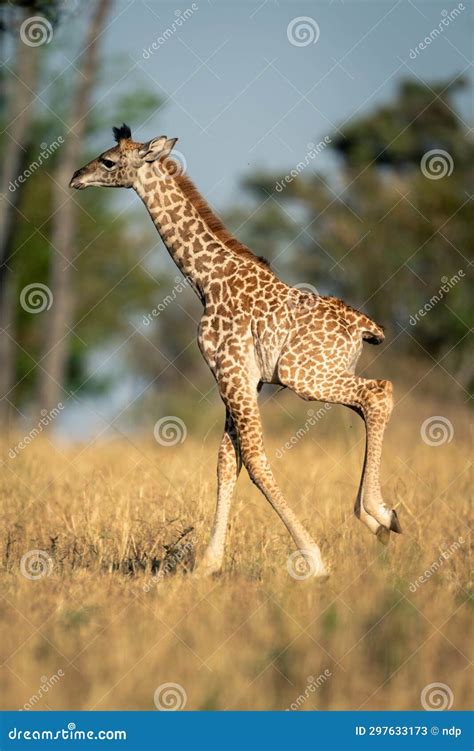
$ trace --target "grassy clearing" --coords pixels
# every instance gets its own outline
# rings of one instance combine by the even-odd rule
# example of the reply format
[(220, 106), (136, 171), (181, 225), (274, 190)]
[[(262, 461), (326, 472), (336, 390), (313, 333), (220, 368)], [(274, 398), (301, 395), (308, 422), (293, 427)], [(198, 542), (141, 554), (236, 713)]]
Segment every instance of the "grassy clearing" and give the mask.
[[(199, 432), (191, 430), (183, 444), (164, 448), (148, 437), (64, 448), (39, 437), (13, 460), (8, 458), (9, 443), (3, 445), (1, 552), (2, 565), (1, 634), (3, 708), (88, 709), (154, 709), (154, 689), (166, 682), (180, 683), (187, 695), (187, 709), (284, 709), (295, 703), (301, 709), (419, 709), (421, 689), (433, 682), (447, 683), (453, 693), (455, 710), (469, 706), (469, 550), (467, 528), (469, 493), (467, 417), (462, 407), (452, 406), (441, 411), (455, 427), (452, 441), (433, 448), (420, 439), (420, 426), (427, 417), (440, 414), (440, 406), (419, 394), (404, 399), (394, 413), (387, 436), (383, 473), (385, 498), (397, 506), (404, 532), (384, 549), (354, 517), (352, 511), (361, 465), (364, 430), (356, 415), (334, 407), (277, 459), (282, 447), (305, 422), (310, 406), (282, 394), (277, 410), (264, 407), (268, 450), (277, 478), (292, 505), (320, 543), (333, 575), (327, 583), (293, 580), (285, 567), (293, 548), (283, 526), (243, 473), (240, 479), (232, 514), (224, 574), (217, 579), (202, 580), (187, 572), (194, 554), (200, 555), (210, 532), (215, 492), (215, 461), (219, 435), (211, 412)], [(20, 560), (33, 549), (45, 551), (49, 574), (32, 581), (21, 573)], [(155, 575), (179, 545), (177, 570), (166, 578)], [(420, 587), (414, 584), (428, 568), (432, 574)], [(62, 671), (46, 692), (39, 686)], [(442, 555), (460, 537), (463, 541), (450, 554)]]

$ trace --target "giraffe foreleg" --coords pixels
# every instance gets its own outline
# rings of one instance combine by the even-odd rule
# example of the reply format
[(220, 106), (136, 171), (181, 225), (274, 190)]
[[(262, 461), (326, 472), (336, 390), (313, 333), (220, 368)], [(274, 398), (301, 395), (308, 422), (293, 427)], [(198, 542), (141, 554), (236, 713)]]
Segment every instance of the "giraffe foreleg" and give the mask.
[(261, 422), (257, 401), (257, 384), (251, 384), (247, 375), (242, 373), (242, 387), (237, 389), (223, 381), (219, 382), (221, 395), (234, 420), (238, 434), (242, 459), (251, 479), (270, 503), (285, 525), (307, 563), (309, 573), (316, 577), (327, 578), (328, 572), (322, 559), (319, 547), (300, 522), (287, 503), (274, 479), (264, 448)]
[(227, 410), (224, 432), (218, 454), (217, 476), (218, 480), (217, 501), (211, 538), (198, 569), (206, 574), (218, 573), (222, 567), (230, 508), (237, 479), (242, 465), (237, 433), (231, 413)]

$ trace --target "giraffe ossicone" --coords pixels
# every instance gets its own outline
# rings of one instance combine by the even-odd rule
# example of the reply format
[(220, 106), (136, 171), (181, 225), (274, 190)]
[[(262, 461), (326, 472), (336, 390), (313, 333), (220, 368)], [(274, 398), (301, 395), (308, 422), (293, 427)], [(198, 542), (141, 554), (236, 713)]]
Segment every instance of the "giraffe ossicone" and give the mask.
[(366, 428), (365, 456), (354, 510), (356, 515), (381, 542), (387, 543), (391, 531), (402, 532), (396, 513), (385, 504), (382, 497), (379, 477), (384, 431), (392, 410), (392, 384), (388, 381), (361, 378), (354, 373), (364, 341), (377, 345), (384, 340), (383, 327), (337, 298), (318, 295), (307, 289), (286, 284), (275, 275), (266, 261), (258, 257), (230, 234), (182, 170), (176, 170), (168, 158), (178, 139), (161, 136), (144, 143), (134, 141), (129, 127), (125, 124), (113, 130), (117, 144), (74, 173), (69, 187), (81, 189), (91, 186), (133, 188), (141, 198), (173, 260), (189, 281), (204, 306), (198, 333), (198, 345), (215, 379), (226, 410), (225, 428), (219, 450), (217, 504), (210, 541), (198, 569), (206, 573), (217, 573), (223, 565), (225, 540), (233, 491), (242, 465), (285, 524), (303, 558), (308, 562), (311, 576), (326, 578), (328, 574), (318, 546), (287, 503), (274, 479), (265, 451), (257, 395), (263, 383), (277, 384), (291, 389), (303, 399), (343, 404), (356, 411), (364, 420)]

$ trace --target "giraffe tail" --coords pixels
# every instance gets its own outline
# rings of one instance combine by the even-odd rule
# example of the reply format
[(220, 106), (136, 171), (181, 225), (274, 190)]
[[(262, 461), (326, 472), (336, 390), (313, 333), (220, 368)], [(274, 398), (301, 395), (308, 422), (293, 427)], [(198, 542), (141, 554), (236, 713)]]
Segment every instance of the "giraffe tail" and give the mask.
[(362, 340), (372, 344), (377, 345), (383, 342), (385, 338), (384, 328), (360, 312), (360, 325), (362, 329)]

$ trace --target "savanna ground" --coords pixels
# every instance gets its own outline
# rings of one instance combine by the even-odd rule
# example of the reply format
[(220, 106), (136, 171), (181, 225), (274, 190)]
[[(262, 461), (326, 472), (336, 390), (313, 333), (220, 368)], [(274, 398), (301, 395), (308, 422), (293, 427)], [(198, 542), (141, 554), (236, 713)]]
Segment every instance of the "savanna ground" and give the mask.
[[(337, 709), (421, 709), (421, 691), (430, 683), (445, 683), (452, 693), (454, 710), (469, 707), (470, 616), (468, 603), (470, 563), (468, 528), (470, 447), (466, 406), (428, 394), (425, 381), (413, 388), (396, 386), (397, 403), (387, 433), (383, 466), (384, 497), (397, 507), (404, 532), (384, 548), (352, 514), (365, 440), (361, 420), (340, 406), (329, 410), (281, 456), (281, 447), (306, 423), (308, 409), (320, 409), (283, 392), (263, 407), (267, 448), (276, 476), (292, 505), (320, 543), (333, 575), (327, 582), (291, 577), (286, 566), (293, 548), (285, 529), (243, 472), (237, 485), (223, 575), (204, 580), (189, 572), (192, 555), (199, 556), (209, 536), (215, 496), (215, 466), (222, 411), (205, 408), (182, 444), (161, 447), (153, 438), (152, 428), (146, 436), (64, 447), (42, 436), (12, 459), (7, 456), (13, 440), (3, 443), (1, 493), (2, 515), (1, 684), (2, 708), (129, 710), (153, 710), (155, 690), (164, 683), (178, 683), (187, 695), (186, 709)], [(423, 441), (419, 431), (426, 418), (442, 415), (452, 424), (453, 437), (433, 447)], [(45, 558), (25, 576), (19, 562), (30, 550), (44, 550)], [(59, 673), (60, 678), (45, 692), (40, 685)], [(427, 580), (418, 587), (417, 580), (429, 569)]]

